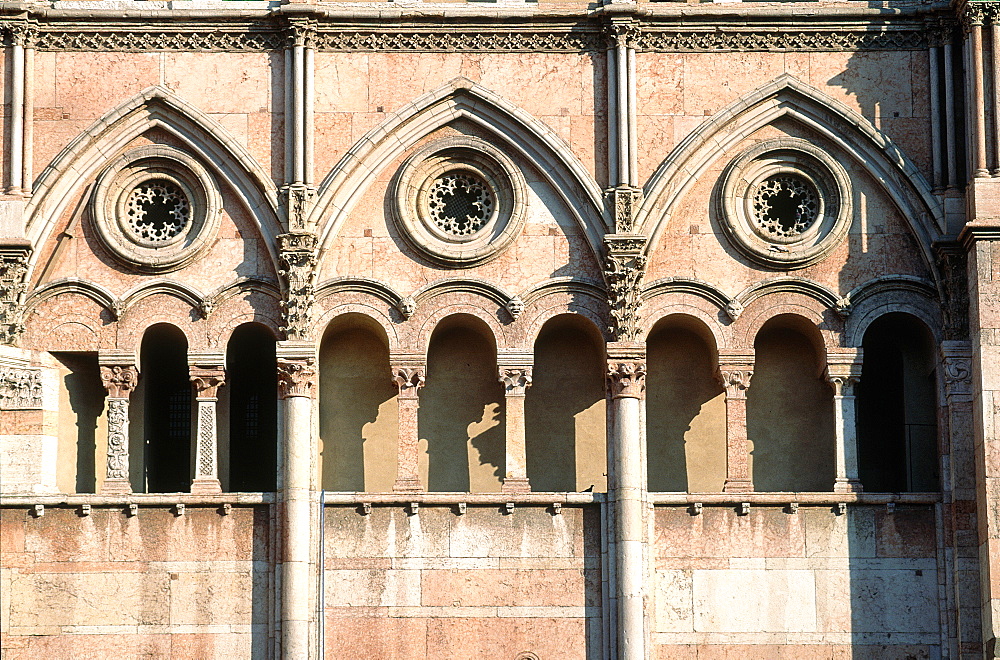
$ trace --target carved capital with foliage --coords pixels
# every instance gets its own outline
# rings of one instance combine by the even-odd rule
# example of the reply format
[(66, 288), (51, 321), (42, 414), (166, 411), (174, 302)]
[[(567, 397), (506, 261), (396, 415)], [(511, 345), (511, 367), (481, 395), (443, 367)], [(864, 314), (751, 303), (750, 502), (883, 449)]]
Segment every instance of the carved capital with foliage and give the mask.
[(279, 397), (284, 398), (299, 396), (304, 397), (311, 397), (315, 388), (316, 378), (315, 362), (311, 359), (295, 360), (279, 359), (277, 363)]
[(633, 360), (625, 361), (619, 359), (609, 358), (606, 376), (609, 390), (613, 398), (643, 398), (645, 393), (645, 387), (646, 365), (644, 361)]
[(282, 302), (284, 321), (282, 328), (289, 340), (301, 340), (308, 337), (312, 317), (312, 308), (315, 298), (315, 284), (318, 240), (315, 234), (310, 232), (289, 232), (278, 236), (279, 244), (279, 253), (282, 265), (279, 275), (285, 280), (285, 298)]
[(190, 366), (190, 379), (194, 386), (196, 399), (213, 399), (217, 397), (218, 388), (225, 384), (225, 369), (221, 366)]
[(107, 390), (109, 398), (116, 399), (127, 399), (138, 383), (138, 373), (134, 365), (101, 365), (100, 372), (103, 387)]
[(532, 367), (499, 367), (498, 379), (504, 387), (506, 396), (524, 396), (532, 381)]
[(647, 259), (642, 253), (645, 246), (645, 237), (631, 235), (605, 237), (607, 252), (605, 264), (605, 278), (607, 283), (611, 322), (609, 329), (614, 340), (621, 342), (635, 341), (639, 334), (640, 283), (645, 271)]

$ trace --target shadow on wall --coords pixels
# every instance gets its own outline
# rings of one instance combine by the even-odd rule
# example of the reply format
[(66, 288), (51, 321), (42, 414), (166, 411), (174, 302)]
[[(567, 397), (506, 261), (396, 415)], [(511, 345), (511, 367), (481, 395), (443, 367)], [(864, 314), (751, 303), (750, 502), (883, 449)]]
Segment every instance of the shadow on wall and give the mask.
[(607, 488), (607, 463), (604, 376), (604, 343), (600, 333), (591, 322), (578, 315), (564, 314), (548, 320), (540, 332), (534, 346), (533, 381), (525, 396), (525, 429), (527, 473), (532, 490), (540, 492), (579, 491), (605, 492)]
[(496, 492), (500, 490), (505, 467), (505, 400), (502, 386), (497, 378), (495, 342), (489, 329), (482, 321), (472, 316), (459, 314), (443, 319), (434, 330), (428, 350), (427, 384), (420, 391), (418, 430), (422, 448), (426, 447), (427, 490), (459, 492)]
[(57, 481), (60, 492), (97, 493), (98, 477), (103, 482), (106, 448), (106, 421), (102, 419), (105, 403), (104, 389), (100, 377), (97, 353), (51, 353), (59, 361), (62, 385), (60, 389), (59, 438), (59, 455), (68, 457), (75, 454), (76, 461), (60, 460)]
[(396, 388), (391, 379), (387, 338), (381, 326), (361, 314), (348, 314), (339, 317), (329, 326), (322, 340), (319, 359), (320, 469), (322, 488), (335, 491), (391, 491), (396, 473), (397, 412), (395, 402)]
[(671, 492), (722, 492), (726, 475), (726, 412), (724, 391), (715, 376), (716, 358), (708, 330), (695, 320), (681, 315), (673, 315), (659, 321), (647, 340), (647, 394), (646, 405), (648, 490)]

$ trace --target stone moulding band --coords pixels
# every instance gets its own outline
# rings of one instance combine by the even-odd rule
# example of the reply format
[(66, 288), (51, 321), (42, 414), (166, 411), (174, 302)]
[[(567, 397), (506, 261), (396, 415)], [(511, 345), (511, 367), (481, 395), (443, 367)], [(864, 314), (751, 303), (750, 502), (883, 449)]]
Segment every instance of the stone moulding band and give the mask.
[[(656, 52), (787, 51), (921, 50), (950, 33), (951, 27), (914, 25), (892, 30), (866, 23), (856, 28), (828, 29), (789, 27), (781, 29), (723, 29), (703, 30), (655, 29), (641, 32), (636, 43), (638, 50)], [(595, 25), (593, 30), (544, 30), (517, 28), (503, 30), (445, 29), (425, 30), (384, 28), (368, 30), (318, 29), (309, 36), (308, 45), (321, 51), (402, 52), (597, 52), (606, 49), (606, 35)], [(103, 51), (126, 52), (171, 51), (217, 51), (244, 52), (281, 50), (289, 45), (288, 33), (279, 29), (234, 29), (230, 27), (204, 27), (171, 31), (132, 29), (47, 29), (41, 26), (34, 46), (40, 51)], [(9, 44), (12, 39), (9, 26), (5, 31), (5, 41)]]

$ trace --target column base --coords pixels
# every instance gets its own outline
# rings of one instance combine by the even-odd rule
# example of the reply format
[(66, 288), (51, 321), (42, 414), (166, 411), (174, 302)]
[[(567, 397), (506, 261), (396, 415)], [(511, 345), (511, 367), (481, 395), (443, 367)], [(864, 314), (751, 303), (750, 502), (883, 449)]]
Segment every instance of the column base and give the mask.
[(103, 483), (101, 489), (101, 494), (115, 495), (130, 494), (132, 493), (131, 485), (129, 481), (130, 480), (114, 478), (115, 479), (106, 479)]
[(841, 493), (859, 493), (863, 491), (862, 483), (858, 480), (838, 479), (834, 485), (834, 492)]
[(417, 492), (423, 490), (419, 480), (420, 479), (397, 479), (394, 484), (393, 489), (394, 492)]
[(748, 479), (727, 479), (723, 488), (723, 492), (728, 493), (745, 493), (754, 492), (754, 487), (752, 481)]
[(501, 488), (501, 492), (506, 493), (527, 493), (532, 492), (528, 478), (505, 478)]
[(197, 478), (192, 482), (190, 492), (193, 494), (203, 495), (212, 494), (218, 494), (222, 492), (221, 484), (219, 480), (214, 478)]

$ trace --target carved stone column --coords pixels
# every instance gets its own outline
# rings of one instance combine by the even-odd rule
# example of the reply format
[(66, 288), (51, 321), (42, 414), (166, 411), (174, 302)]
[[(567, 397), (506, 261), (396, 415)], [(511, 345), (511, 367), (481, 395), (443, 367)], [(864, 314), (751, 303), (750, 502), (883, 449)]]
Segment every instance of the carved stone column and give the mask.
[(611, 492), (615, 516), (615, 548), (616, 578), (614, 591), (618, 607), (618, 643), (619, 657), (625, 659), (645, 659), (644, 604), (644, 554), (646, 526), (644, 518), (646, 483), (642, 454), (642, 422), (641, 403), (645, 395), (645, 345), (632, 343), (610, 343), (607, 348), (608, 354), (607, 382), (611, 397), (614, 486)]
[(310, 525), (310, 499), (313, 451), (312, 434), (312, 409), (316, 378), (314, 348), (304, 345), (279, 345), (277, 366), (279, 396), (284, 402), (284, 435), (283, 439), (284, 465), (283, 497), (284, 512), (282, 579), (282, 657), (300, 659), (309, 658), (310, 593), (313, 587), (310, 571), (311, 530)]
[(395, 491), (411, 492), (423, 490), (419, 475), (419, 429), (418, 425), (419, 389), (424, 386), (426, 369), (422, 356), (394, 356), (392, 369), (393, 379), (398, 389), (397, 405), (398, 409), (397, 477), (393, 487)]
[(836, 474), (834, 486), (834, 492), (862, 492), (862, 485), (859, 479), (855, 388), (861, 377), (861, 352), (859, 348), (856, 354), (840, 356), (831, 355), (826, 371), (825, 378), (834, 390), (834, 403), (836, 446)]
[(722, 358), (717, 376), (725, 389), (726, 413), (727, 461), (727, 475), (723, 488), (724, 492), (753, 492), (754, 488), (750, 470), (750, 448), (747, 430), (747, 416), (746, 393), (752, 377), (754, 362), (752, 353), (742, 355), (729, 355)]
[(225, 372), (220, 360), (218, 365), (191, 364), (190, 369), (190, 378), (194, 386), (196, 403), (195, 420), (194, 475), (190, 492), (200, 494), (214, 494), (222, 491), (218, 473), (218, 440), (217, 389), (225, 384)]
[(108, 394), (106, 399), (107, 417), (107, 453), (106, 476), (101, 489), (101, 494), (128, 494), (132, 492), (129, 469), (129, 396), (138, 383), (138, 373), (132, 358), (132, 362), (121, 362), (123, 355), (100, 355), (99, 359), (101, 380)]
[(525, 419), (525, 394), (532, 381), (532, 366), (510, 366), (500, 365), (499, 370), (499, 380), (504, 385), (506, 406), (505, 423), (506, 432), (505, 443), (505, 474), (501, 490), (506, 493), (525, 493), (531, 490), (526, 468)]
[(12, 345), (24, 331), (22, 301), (26, 286), (25, 280), (28, 268), (28, 259), (32, 251), (30, 243), (26, 240), (14, 239), (5, 239), (4, 244), (0, 246), (0, 344)]

